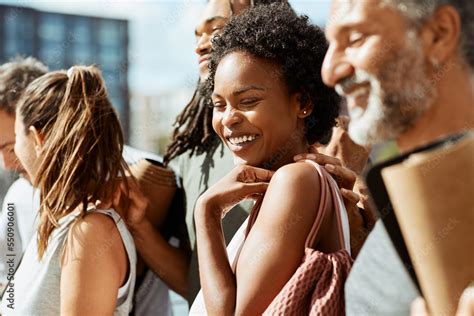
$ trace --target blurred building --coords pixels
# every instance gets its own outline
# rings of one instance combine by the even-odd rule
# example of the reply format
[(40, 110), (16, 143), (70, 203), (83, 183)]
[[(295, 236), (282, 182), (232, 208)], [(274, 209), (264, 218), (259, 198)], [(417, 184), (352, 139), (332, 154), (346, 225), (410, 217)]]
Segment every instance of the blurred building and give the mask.
[(131, 117), (131, 124), (133, 127), (130, 132), (130, 144), (140, 149), (157, 153), (163, 155), (168, 144), (169, 144), (173, 130), (173, 125), (178, 115), (191, 99), (193, 91), (190, 89), (185, 88), (178, 90), (174, 90), (153, 95), (146, 95), (135, 92), (131, 92), (131, 106), (133, 110)]
[(18, 55), (33, 56), (45, 63), (51, 70), (66, 69), (75, 64), (80, 64), (84, 65), (95, 64), (100, 68), (105, 79), (110, 97), (120, 116), (126, 138), (128, 138), (129, 126), (128, 58), (128, 20), (123, 20), (47, 12), (18, 6), (0, 5), (0, 64)]

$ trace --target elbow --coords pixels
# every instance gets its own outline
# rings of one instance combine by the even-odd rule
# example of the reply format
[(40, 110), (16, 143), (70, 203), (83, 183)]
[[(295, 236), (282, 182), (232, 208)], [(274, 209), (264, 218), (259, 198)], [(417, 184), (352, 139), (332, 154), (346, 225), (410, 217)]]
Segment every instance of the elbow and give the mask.
[(174, 260), (174, 265), (165, 267), (168, 269), (160, 268), (159, 270), (153, 269), (154, 273), (173, 291), (187, 300), (188, 292), (188, 280), (190, 264), (190, 255), (185, 251), (181, 249), (175, 249), (178, 255)]
[(176, 286), (171, 288), (172, 290), (185, 299), (187, 299), (188, 293), (188, 288), (187, 279), (186, 282), (181, 282), (180, 284), (176, 284)]
[(231, 289), (224, 290), (220, 290), (210, 295), (204, 294), (204, 298), (206, 309), (208, 315), (217, 315), (221, 316), (222, 315), (227, 316), (227, 315), (231, 316), (235, 314), (235, 292)]

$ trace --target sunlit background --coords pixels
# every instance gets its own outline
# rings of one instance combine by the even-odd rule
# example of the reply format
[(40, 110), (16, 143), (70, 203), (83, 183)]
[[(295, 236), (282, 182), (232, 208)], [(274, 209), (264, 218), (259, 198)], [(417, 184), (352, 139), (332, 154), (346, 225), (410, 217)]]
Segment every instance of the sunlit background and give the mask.
[[(168, 141), (174, 119), (191, 97), (197, 81), (197, 60), (194, 50), (195, 43), (193, 31), (205, 2), (201, 0), (122, 1), (113, 0), (93, 1), (25, 1), (0, 1), (0, 14), (2, 22), (0, 26), (0, 62), (4, 62), (17, 55), (31, 55), (40, 59), (52, 70), (68, 68), (75, 64), (96, 64), (101, 68), (113, 103), (119, 113), (128, 142), (137, 147), (162, 154)], [(303, 1), (293, 0), (291, 2), (295, 9), (310, 16), (313, 22), (320, 25), (324, 24), (329, 8), (329, 0), (309, 0)]]
[[(36, 57), (48, 66), (50, 70), (66, 69), (75, 64), (96, 64), (101, 69), (107, 85), (110, 97), (119, 114), (128, 144), (141, 149), (163, 154), (169, 140), (175, 118), (191, 98), (197, 82), (198, 65), (195, 53), (194, 29), (206, 0), (175, 0), (135, 1), (131, 0), (73, 1), (68, 0), (44, 1), (23, 0), (15, 1), (0, 0), (0, 64), (18, 55)], [(289, 0), (296, 10), (309, 16), (314, 23), (323, 26), (329, 12), (330, 0)], [(14, 175), (2, 173), (0, 169), (0, 203)], [(172, 295), (174, 315), (187, 315), (184, 301)]]

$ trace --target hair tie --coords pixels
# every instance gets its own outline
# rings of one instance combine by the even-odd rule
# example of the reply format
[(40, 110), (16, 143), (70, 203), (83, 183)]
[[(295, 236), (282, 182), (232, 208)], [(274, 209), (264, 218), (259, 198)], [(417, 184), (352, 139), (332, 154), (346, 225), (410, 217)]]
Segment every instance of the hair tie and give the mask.
[(67, 75), (68, 79), (70, 79), (73, 73), (75, 66), (70, 67), (67, 71)]

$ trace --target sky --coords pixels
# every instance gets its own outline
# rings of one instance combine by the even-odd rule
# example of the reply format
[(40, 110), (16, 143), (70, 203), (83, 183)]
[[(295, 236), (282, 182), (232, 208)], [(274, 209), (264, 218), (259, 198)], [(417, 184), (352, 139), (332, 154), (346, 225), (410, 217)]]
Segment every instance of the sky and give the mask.
[[(195, 41), (193, 31), (206, 0), (78, 0), (15, 0), (0, 0), (0, 3), (32, 7), (39, 10), (83, 15), (118, 18), (129, 20), (129, 57), (130, 61), (129, 76), (129, 84), (131, 92), (146, 95), (152, 95), (182, 89), (193, 89), (197, 80), (197, 59), (194, 53)], [(323, 26), (329, 11), (330, 0), (289, 0), (297, 12), (308, 15), (315, 24)]]

